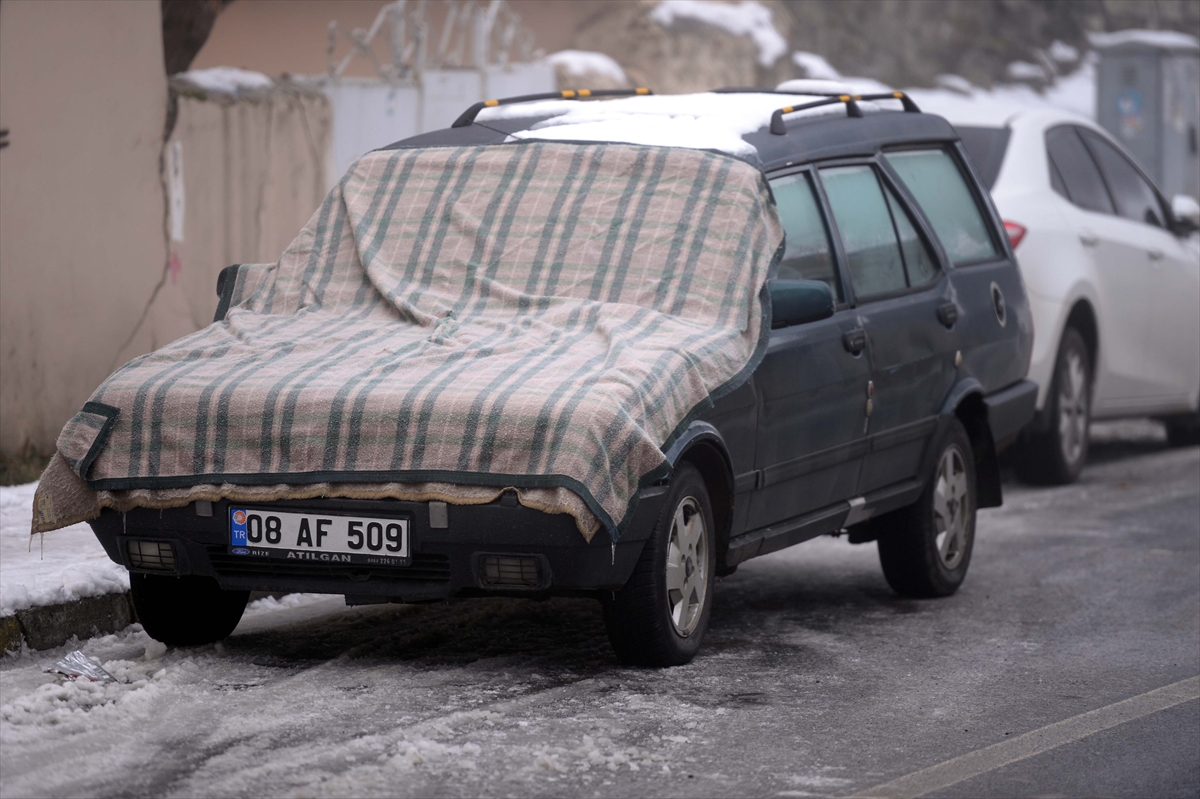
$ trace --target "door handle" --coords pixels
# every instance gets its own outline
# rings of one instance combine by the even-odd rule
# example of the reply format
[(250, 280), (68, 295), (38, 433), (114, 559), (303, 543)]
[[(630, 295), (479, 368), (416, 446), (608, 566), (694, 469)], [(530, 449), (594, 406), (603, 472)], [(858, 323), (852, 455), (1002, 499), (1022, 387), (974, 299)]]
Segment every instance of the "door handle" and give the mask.
[(845, 333), (843, 337), (843, 344), (845, 349), (852, 354), (856, 356), (862, 352), (866, 345), (867, 340), (864, 328), (857, 328)]
[(1082, 244), (1089, 247), (1094, 247), (1098, 245), (1099, 239), (1096, 235), (1089, 232), (1080, 233), (1079, 237)]
[(1150, 249), (1147, 254), (1151, 261), (1160, 261), (1164, 256), (1164, 251), (1157, 249)]
[(937, 312), (937, 316), (940, 322), (948, 329), (952, 328), (955, 324), (958, 318), (958, 309), (956, 304), (952, 302), (948, 302), (938, 307)]

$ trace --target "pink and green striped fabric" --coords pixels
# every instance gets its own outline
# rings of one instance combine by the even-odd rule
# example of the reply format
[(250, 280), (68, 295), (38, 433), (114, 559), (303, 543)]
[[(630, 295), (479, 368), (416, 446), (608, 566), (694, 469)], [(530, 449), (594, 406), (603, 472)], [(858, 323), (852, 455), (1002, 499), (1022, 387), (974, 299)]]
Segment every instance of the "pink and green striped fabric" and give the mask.
[(616, 539), (640, 488), (665, 473), (664, 449), (687, 421), (744, 380), (762, 355), (770, 325), (764, 285), (784, 236), (764, 178), (757, 167), (728, 155), (674, 148), (541, 142), (378, 151), (358, 160), (276, 264), (242, 266), (224, 301), (224, 318), (189, 336), (128, 363), (104, 382), (60, 437), (60, 450), (93, 490), (170, 489), (199, 484), (252, 485), (439, 481), (463, 485), (566, 488), (575, 492)]

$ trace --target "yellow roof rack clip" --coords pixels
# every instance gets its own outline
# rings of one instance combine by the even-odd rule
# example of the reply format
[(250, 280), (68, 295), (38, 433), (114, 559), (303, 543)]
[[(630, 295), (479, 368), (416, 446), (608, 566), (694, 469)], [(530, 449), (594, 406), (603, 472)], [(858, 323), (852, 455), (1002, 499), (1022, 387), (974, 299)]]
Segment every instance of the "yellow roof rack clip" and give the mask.
[(840, 103), (844, 104), (849, 117), (860, 118), (864, 115), (857, 102), (862, 101), (884, 100), (893, 99), (900, 100), (904, 111), (910, 113), (919, 113), (920, 109), (904, 92), (890, 92), (886, 93), (859, 95), (845, 95), (827, 96), (822, 99), (796, 106), (788, 106), (777, 110), (772, 114), (769, 129), (773, 135), (785, 135), (787, 130), (782, 117), (786, 114), (818, 107)]

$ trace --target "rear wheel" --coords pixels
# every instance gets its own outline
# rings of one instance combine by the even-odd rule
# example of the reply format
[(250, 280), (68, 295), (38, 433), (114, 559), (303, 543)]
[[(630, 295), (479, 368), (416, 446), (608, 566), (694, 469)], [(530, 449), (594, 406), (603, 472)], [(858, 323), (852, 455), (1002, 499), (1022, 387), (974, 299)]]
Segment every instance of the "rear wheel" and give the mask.
[(1088, 446), (1088, 431), (1090, 420), (1091, 360), (1088, 347), (1081, 334), (1072, 327), (1064, 332), (1047, 400), (1050, 423), (1046, 432), (1030, 434), (1023, 445), (1017, 461), (1018, 476), (1026, 482), (1043, 485), (1061, 485), (1076, 482), (1086, 461)]
[(137, 573), (130, 573), (131, 598), (139, 621), (151, 637), (169, 645), (182, 646), (201, 645), (218, 641), (228, 636), (236, 627), (245, 609), (249, 595), (248, 591), (223, 591), (213, 578), (193, 576), (175, 577)]
[(613, 649), (622, 662), (631, 665), (663, 667), (684, 664), (692, 660), (700, 647), (710, 615), (715, 567), (714, 526), (710, 500), (704, 481), (697, 469), (689, 463), (682, 463), (672, 476), (668, 496), (653, 533), (646, 543), (633, 573), (624, 587), (603, 598), (605, 624)]
[(923, 493), (913, 505), (890, 514), (878, 539), (878, 552), (885, 577), (894, 591), (905, 596), (922, 598), (946, 596), (954, 593), (964, 580), (971, 558), (975, 533), (976, 491), (974, 462), (970, 439), (961, 423), (955, 418), (937, 445), (937, 457)]

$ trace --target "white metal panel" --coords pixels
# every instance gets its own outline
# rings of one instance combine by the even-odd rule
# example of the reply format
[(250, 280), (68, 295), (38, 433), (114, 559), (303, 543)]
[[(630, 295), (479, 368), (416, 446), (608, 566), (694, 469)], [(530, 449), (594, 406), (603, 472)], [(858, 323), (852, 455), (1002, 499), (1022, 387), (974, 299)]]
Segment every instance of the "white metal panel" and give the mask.
[(485, 72), (485, 98), (500, 98), (540, 93), (553, 92), (556, 88), (556, 80), (553, 66), (548, 61), (540, 60), (535, 62), (510, 64), (504, 67), (490, 65)]
[(333, 112), (333, 131), (329, 164), (329, 186), (333, 185), (356, 159), (365, 153), (396, 141), (422, 132), (420, 116), (420, 90), (415, 85), (392, 85), (379, 79), (361, 78), (342, 78), (335, 82), (324, 82), (320, 87), (330, 99)]
[(474, 69), (439, 69), (423, 71), (421, 78), (423, 93), (421, 100), (421, 116), (422, 132), (448, 127), (469, 106), (484, 99), (484, 82), (482, 72)]

